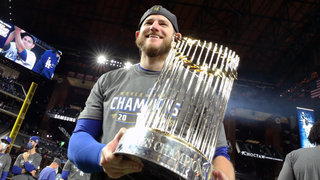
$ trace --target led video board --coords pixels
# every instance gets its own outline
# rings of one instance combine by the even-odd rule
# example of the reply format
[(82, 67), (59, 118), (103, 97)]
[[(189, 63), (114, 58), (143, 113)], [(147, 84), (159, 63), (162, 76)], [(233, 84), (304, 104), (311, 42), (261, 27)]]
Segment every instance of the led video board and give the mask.
[(314, 111), (313, 109), (309, 109), (298, 107), (297, 108), (297, 113), (298, 119), (299, 131), (301, 146), (302, 148), (307, 147), (315, 147), (315, 145), (310, 143), (308, 139), (309, 131), (310, 133), (311, 128), (315, 122)]
[(33, 35), (27, 32), (19, 27), (12, 24), (4, 21), (0, 19), (0, 55), (1, 55), (28, 69), (33, 71), (49, 79), (52, 79), (56, 67), (61, 57), (62, 52), (47, 44)]

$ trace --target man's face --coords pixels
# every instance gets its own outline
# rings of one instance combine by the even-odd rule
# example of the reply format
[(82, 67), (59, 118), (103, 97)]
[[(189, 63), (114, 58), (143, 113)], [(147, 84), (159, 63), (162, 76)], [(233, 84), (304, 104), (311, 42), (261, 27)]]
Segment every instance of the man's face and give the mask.
[(31, 140), (28, 141), (32, 143), (32, 147), (35, 147), (36, 145), (35, 141)]
[(142, 52), (146, 53), (146, 55), (150, 57), (154, 57), (163, 55), (167, 54), (170, 50), (171, 46), (172, 38), (174, 34), (174, 29), (170, 21), (165, 17), (161, 15), (149, 15), (144, 21), (139, 31), (136, 32), (136, 43)]
[(25, 48), (29, 50), (30, 50), (34, 47), (33, 40), (30, 36), (25, 36), (22, 38), (22, 42)]

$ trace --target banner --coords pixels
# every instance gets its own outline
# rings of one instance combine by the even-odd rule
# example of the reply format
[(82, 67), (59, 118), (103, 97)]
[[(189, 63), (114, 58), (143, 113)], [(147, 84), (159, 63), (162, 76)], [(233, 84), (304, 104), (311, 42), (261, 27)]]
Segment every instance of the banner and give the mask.
[(297, 108), (297, 115), (298, 119), (299, 131), (301, 146), (302, 148), (309, 147), (315, 147), (315, 145), (311, 144), (308, 139), (309, 131), (310, 133), (311, 128), (315, 122), (314, 114), (314, 110), (313, 109), (309, 109), (298, 107)]

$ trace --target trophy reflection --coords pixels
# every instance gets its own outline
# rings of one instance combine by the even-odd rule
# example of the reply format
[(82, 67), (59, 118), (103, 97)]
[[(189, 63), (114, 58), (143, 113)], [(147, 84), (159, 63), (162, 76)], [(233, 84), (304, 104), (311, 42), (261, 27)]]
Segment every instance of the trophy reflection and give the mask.
[(214, 168), (211, 163), (214, 157), (216, 146), (223, 120), (227, 103), (229, 99), (234, 80), (237, 76), (237, 69), (239, 62), (239, 58), (233, 51), (229, 49), (210, 42), (189, 39), (188, 37), (181, 40), (173, 40), (171, 49), (160, 74), (150, 93), (145, 105), (141, 108), (141, 112), (138, 116), (135, 128), (128, 129), (120, 141), (115, 154), (121, 154), (133, 158), (137, 157), (144, 163), (144, 168), (142, 172), (128, 175), (132, 179), (198, 179), (205, 180), (212, 179), (211, 172)]

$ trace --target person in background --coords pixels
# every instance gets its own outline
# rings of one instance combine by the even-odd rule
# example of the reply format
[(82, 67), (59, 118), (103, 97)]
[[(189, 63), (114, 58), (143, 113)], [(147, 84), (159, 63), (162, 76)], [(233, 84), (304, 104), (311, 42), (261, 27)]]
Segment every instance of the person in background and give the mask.
[(57, 158), (54, 158), (53, 162), (48, 166), (41, 171), (39, 176), (39, 180), (55, 180), (56, 176), (58, 172), (59, 167), (61, 167), (61, 160)]
[(308, 139), (309, 140), (311, 144), (316, 144), (316, 147), (305, 148), (301, 148), (293, 151), (288, 154), (287, 155), (281, 171), (279, 175), (278, 180), (316, 180), (320, 179), (320, 121), (317, 121), (312, 127), (309, 134)]
[[(137, 115), (140, 111), (138, 104), (145, 102), (148, 94), (148, 90), (152, 88), (156, 81), (171, 48), (171, 43), (174, 38), (183, 38), (179, 32), (177, 20), (176, 16), (162, 6), (156, 5), (145, 12), (141, 19), (135, 34), (136, 38), (136, 43), (141, 53), (140, 64), (134, 65), (127, 69), (123, 68), (108, 72), (102, 75), (92, 89), (90, 94), (86, 102), (86, 106), (80, 115), (72, 136), (69, 142), (68, 155), (69, 159), (80, 169), (85, 172), (91, 173), (91, 179), (129, 179), (128, 174), (142, 171), (144, 165), (141, 162), (127, 159), (122, 156), (116, 156), (112, 153), (116, 150), (119, 141), (126, 130), (127, 129), (135, 126)], [(235, 180), (235, 172), (229, 157), (227, 150), (227, 143), (223, 125), (217, 142), (217, 146), (214, 159), (212, 163), (216, 170), (212, 172), (213, 177), (223, 180)], [(135, 104), (135, 107), (130, 106)], [(128, 100), (128, 102), (123, 101)]]
[[(36, 38), (32, 35), (28, 33), (16, 26), (15, 25), (15, 30), (10, 33), (2, 49), (1, 53), (5, 53), (5, 57), (31, 70), (36, 62), (36, 58), (35, 54), (30, 50), (34, 47), (36, 42)], [(11, 42), (14, 38), (15, 42)]]
[(88, 180), (90, 179), (90, 175), (89, 173), (85, 173), (77, 168), (69, 159), (64, 166), (63, 169), (60, 180)]
[(18, 156), (13, 166), (12, 170), (12, 174), (15, 175), (10, 179), (15, 180), (30, 180), (36, 179), (36, 168), (39, 167), (41, 162), (42, 158), (40, 154), (36, 152), (36, 146), (39, 146), (40, 140), (37, 136), (32, 136), (29, 140), (29, 141), (27, 145), (28, 151), (23, 153)]
[(54, 71), (56, 67), (56, 66), (59, 62), (62, 52), (58, 50), (48, 50), (44, 52), (44, 53), (36, 64), (32, 70), (37, 73), (48, 78), (48, 79), (52, 79), (54, 75)]
[(1, 139), (0, 150), (0, 170), (1, 178), (0, 180), (5, 180), (8, 174), (11, 164), (12, 159), (8, 153), (12, 140), (9, 136), (6, 136)]

